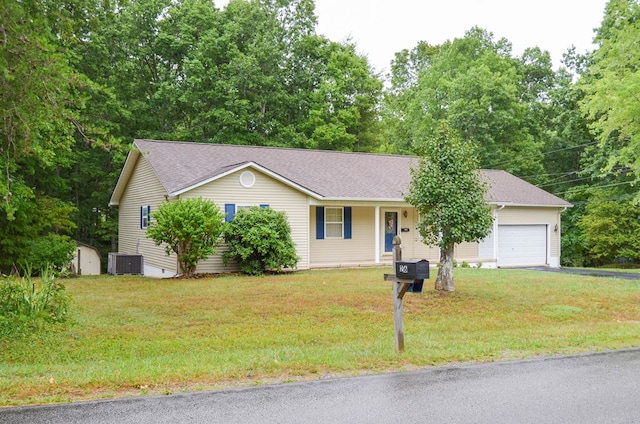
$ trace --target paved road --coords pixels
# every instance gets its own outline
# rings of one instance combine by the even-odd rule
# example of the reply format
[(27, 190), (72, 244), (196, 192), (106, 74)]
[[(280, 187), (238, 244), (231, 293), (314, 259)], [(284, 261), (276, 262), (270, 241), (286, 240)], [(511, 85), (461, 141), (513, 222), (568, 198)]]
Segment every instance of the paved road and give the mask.
[(93, 423), (262, 423), (294, 423), (298, 424), (323, 423), (498, 423), (623, 424), (640, 423), (640, 348), (612, 352), (534, 360), (439, 368), (410, 372), (187, 394), (80, 403), (56, 406), (0, 409), (0, 423), (56, 424)]

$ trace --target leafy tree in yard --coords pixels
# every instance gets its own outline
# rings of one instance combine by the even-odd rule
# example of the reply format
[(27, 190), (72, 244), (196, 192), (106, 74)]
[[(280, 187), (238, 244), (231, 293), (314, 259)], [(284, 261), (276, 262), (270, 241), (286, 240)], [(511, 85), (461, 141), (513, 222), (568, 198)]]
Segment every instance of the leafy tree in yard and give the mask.
[(224, 214), (213, 202), (199, 198), (189, 198), (161, 204), (156, 212), (152, 213), (152, 221), (147, 230), (147, 236), (153, 240), (156, 245), (166, 244), (165, 250), (168, 256), (173, 252), (177, 255), (180, 273), (185, 277), (192, 277), (199, 261), (215, 253), (216, 249), (222, 242), (221, 236), (224, 228)]
[(582, 235), (587, 250), (595, 265), (604, 265), (612, 263), (617, 259), (624, 259), (634, 261), (640, 260), (640, 239), (638, 235), (640, 231), (640, 209), (631, 201), (628, 195), (626, 199), (618, 197), (611, 189), (608, 193), (602, 191), (597, 197), (603, 199), (590, 202), (585, 209), (585, 213), (580, 219), (578, 226), (582, 231)]
[(412, 179), (406, 201), (415, 206), (420, 217), (416, 227), (427, 245), (437, 245), (440, 249), (440, 266), (435, 285), (436, 290), (454, 291), (453, 270), (453, 257), (455, 245), (464, 242), (475, 242), (487, 236), (491, 229), (493, 220), (490, 208), (483, 198), (487, 188), (486, 183), (481, 181), (472, 144), (462, 140), (460, 136), (444, 126), (435, 137), (427, 138), (422, 148), (424, 153), (420, 156), (418, 166), (412, 169)]
[(295, 245), (291, 237), (291, 230), (284, 212), (278, 211), (268, 208), (253, 207), (247, 210), (239, 210), (225, 232), (225, 240), (229, 250), (223, 253), (223, 259), (226, 266), (232, 259), (240, 265), (241, 272), (253, 275), (262, 275), (266, 270), (278, 271), (285, 267), (294, 268), (300, 258), (296, 255)]

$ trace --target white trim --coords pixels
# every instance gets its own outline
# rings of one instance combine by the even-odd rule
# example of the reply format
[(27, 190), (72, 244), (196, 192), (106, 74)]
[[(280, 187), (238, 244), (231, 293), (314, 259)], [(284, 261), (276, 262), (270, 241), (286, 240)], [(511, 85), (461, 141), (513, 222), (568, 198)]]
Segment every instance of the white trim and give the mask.
[[(399, 236), (401, 233), (401, 223), (402, 209), (395, 207), (384, 207), (381, 211), (383, 216), (388, 212), (396, 214), (396, 224), (395, 222), (396, 230), (396, 236)], [(382, 230), (378, 239), (378, 243), (380, 246), (382, 255), (387, 256), (392, 255), (392, 252), (388, 252), (384, 250), (384, 248), (386, 241), (386, 233)], [(379, 226), (379, 231), (385, 227), (386, 223), (383, 219)]]
[(380, 219), (381, 213), (380, 215), (381, 210), (381, 206), (375, 206), (374, 231), (374, 236), (376, 241), (375, 243), (375, 263), (379, 265), (381, 257), (380, 230), (381, 226)]
[(497, 206), (501, 206), (500, 210), (501, 209), (506, 206), (511, 207), (525, 207), (548, 208), (563, 208), (572, 207), (573, 205), (569, 206), (563, 205), (556, 205), (544, 204), (546, 205), (538, 204), (529, 204), (519, 203), (497, 202), (486, 202), (490, 205)]
[(391, 202), (400, 203), (403, 205), (410, 205), (402, 198), (370, 198), (348, 197), (322, 197), (318, 199), (325, 201), (348, 202), (373, 202), (377, 203), (384, 202)]
[(253, 162), (249, 162), (230, 169), (228, 171), (218, 174), (213, 177), (203, 180), (182, 189), (169, 193), (173, 196), (180, 195), (214, 181), (248, 168), (252, 168), (269, 176), (279, 181), (308, 195), (317, 199), (324, 199), (321, 195), (303, 187)]
[(136, 163), (141, 154), (136, 145), (129, 152), (126, 159), (109, 202), (109, 206), (119, 206), (121, 198), (125, 190), (129, 180), (135, 168)]
[[(336, 206), (324, 206), (324, 239), (344, 239), (345, 227), (345, 218), (344, 207)], [(329, 222), (327, 218), (328, 209), (340, 209), (341, 221), (333, 221)], [(341, 224), (341, 232), (340, 236), (329, 236), (328, 233), (327, 224)]]
[(552, 225), (550, 224), (546, 224), (546, 237), (547, 241), (546, 252), (546, 264), (550, 266), (551, 260), (550, 262), (551, 257), (551, 253), (552, 245), (551, 241), (552, 235)]

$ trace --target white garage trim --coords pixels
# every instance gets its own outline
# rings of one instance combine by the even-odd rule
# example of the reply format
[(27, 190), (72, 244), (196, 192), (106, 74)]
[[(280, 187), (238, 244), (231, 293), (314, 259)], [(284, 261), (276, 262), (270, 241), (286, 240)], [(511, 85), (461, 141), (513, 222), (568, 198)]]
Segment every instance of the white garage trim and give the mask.
[(548, 264), (548, 255), (549, 249), (548, 242), (549, 238), (547, 225), (498, 225), (498, 246), (497, 263), (499, 267), (512, 266), (542, 266)]

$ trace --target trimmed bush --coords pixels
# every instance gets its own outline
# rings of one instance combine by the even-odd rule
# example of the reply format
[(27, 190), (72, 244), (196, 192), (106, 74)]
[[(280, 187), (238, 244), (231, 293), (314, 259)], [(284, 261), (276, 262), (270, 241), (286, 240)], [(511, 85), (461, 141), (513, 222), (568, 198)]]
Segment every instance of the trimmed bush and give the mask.
[(268, 271), (280, 271), (285, 268), (294, 268), (299, 260), (291, 235), (291, 230), (285, 213), (268, 208), (253, 207), (249, 209), (241, 209), (234, 217), (233, 221), (227, 224), (224, 237), (229, 250), (223, 253), (223, 259), (225, 266), (232, 260), (239, 264), (241, 272), (250, 275), (260, 275)]
[(165, 244), (165, 251), (168, 256), (172, 251), (176, 254), (182, 276), (187, 278), (192, 277), (200, 260), (205, 259), (216, 252), (217, 247), (221, 244), (222, 240), (221, 236), (224, 228), (224, 214), (212, 201), (200, 198), (187, 198), (161, 204), (156, 212), (151, 215), (155, 222), (150, 223), (146, 236), (153, 240), (156, 245)]

